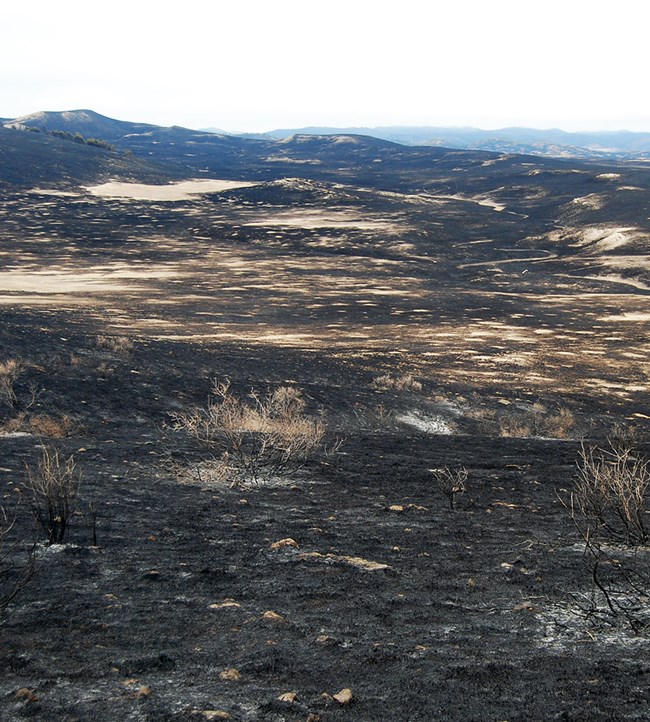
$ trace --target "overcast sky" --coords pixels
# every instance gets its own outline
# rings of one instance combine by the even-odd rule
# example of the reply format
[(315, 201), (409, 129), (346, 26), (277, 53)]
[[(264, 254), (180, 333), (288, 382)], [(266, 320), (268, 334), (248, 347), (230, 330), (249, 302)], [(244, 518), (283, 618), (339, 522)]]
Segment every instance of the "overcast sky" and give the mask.
[(114, 118), (196, 128), (212, 126), (228, 130), (258, 131), (301, 126), (462, 125), (495, 128), (515, 125), (572, 130), (625, 129), (650, 131), (650, 96), (647, 77), (650, 4), (633, 0), (597, 4), (591, 0), (474, 0), (382, 2), (378, 0), (300, 0), (187, 0), (171, 3), (136, 0), (89, 3), (76, 0), (14, 0), (3, 5), (0, 65), (0, 117), (15, 117), (40, 110), (92, 109)]

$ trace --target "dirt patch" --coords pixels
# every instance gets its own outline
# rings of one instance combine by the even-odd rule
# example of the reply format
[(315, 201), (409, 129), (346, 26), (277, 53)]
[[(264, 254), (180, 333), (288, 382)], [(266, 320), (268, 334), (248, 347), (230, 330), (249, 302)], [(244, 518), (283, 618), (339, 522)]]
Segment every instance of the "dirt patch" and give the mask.
[(209, 179), (195, 179), (164, 185), (156, 185), (137, 183), (130, 183), (113, 181), (94, 186), (90, 186), (85, 189), (93, 196), (109, 198), (121, 198), (135, 200), (160, 201), (176, 201), (189, 200), (193, 195), (218, 192), (240, 188), (252, 187), (255, 183), (238, 181)]

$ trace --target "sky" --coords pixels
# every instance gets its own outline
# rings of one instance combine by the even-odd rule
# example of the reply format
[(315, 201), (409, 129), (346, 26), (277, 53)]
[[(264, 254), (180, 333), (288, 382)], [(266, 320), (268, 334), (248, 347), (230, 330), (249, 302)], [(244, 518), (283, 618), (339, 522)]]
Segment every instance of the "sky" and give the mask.
[(137, 0), (91, 3), (74, 0), (14, 0), (3, 5), (0, 65), (0, 117), (12, 118), (42, 110), (91, 109), (113, 118), (159, 124), (253, 132), (310, 126), (367, 127), (401, 125), (562, 128), (566, 130), (650, 130), (647, 35), (650, 24), (650, 3), (628, 0), (606, 3), (578, 0), (417, 0), (300, 0), (187, 0), (171, 3)]

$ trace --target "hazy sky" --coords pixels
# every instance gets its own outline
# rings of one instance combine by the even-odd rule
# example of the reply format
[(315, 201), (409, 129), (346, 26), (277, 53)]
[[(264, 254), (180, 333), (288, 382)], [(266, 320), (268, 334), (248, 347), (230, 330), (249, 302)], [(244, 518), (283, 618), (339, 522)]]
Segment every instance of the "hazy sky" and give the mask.
[(289, 0), (188, 0), (172, 3), (137, 0), (90, 3), (73, 0), (14, 0), (3, 5), (0, 65), (0, 117), (13, 117), (41, 110), (92, 109), (111, 117), (159, 124), (255, 131), (311, 125), (472, 125), (487, 128), (521, 125), (541, 128), (650, 130), (650, 96), (647, 77), (650, 4), (633, 0), (597, 4), (592, 0), (433, 0), (389, 2), (358, 0), (301, 1)]

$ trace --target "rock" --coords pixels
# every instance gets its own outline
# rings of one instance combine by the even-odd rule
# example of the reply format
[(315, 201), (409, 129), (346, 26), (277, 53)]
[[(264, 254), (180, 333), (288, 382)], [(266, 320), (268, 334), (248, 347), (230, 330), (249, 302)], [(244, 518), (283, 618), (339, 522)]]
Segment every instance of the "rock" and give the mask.
[(38, 698), (33, 690), (23, 687), (18, 690), (15, 695), (16, 699), (23, 701), (27, 703), (31, 703), (36, 702)]
[(388, 507), (388, 511), (396, 513), (399, 513), (404, 511), (405, 507), (402, 505), (395, 504)]
[(323, 634), (316, 637), (316, 642), (320, 644), (327, 645), (331, 645), (336, 643), (335, 638), (329, 635)]
[(202, 716), (206, 720), (210, 721), (217, 720), (226, 720), (231, 719), (231, 715), (227, 712), (222, 710), (204, 710), (202, 711), (194, 711), (193, 714), (197, 714)]
[(139, 687), (135, 694), (136, 698), (140, 699), (145, 698), (149, 696), (153, 693), (153, 689), (150, 686), (144, 685)]
[(393, 571), (389, 565), (358, 557), (343, 555), (338, 555), (331, 553), (324, 554), (317, 552), (305, 552), (298, 557), (302, 561), (321, 561), (325, 563), (341, 563), (348, 564), (357, 568), (369, 571)]
[(282, 702), (288, 703), (292, 703), (296, 700), (297, 696), (297, 692), (289, 691), (291, 692), (286, 692), (280, 695), (277, 699)]
[(240, 608), (241, 608), (241, 604), (230, 598), (227, 598), (220, 602), (213, 603), (207, 606), (208, 608), (213, 609)]
[(285, 623), (286, 619), (279, 614), (271, 610), (265, 612), (262, 616), (263, 620), (275, 623)]
[(299, 547), (298, 543), (294, 539), (290, 538), (285, 538), (275, 542), (271, 544), (271, 550), (275, 551), (281, 549), (285, 547), (290, 547), (298, 549)]
[(351, 703), (353, 699), (353, 694), (351, 688), (344, 688), (338, 693), (333, 695), (332, 698), (342, 705), (346, 705)]
[(219, 677), (222, 681), (239, 681), (241, 677), (241, 673), (235, 668), (230, 668), (220, 672)]

